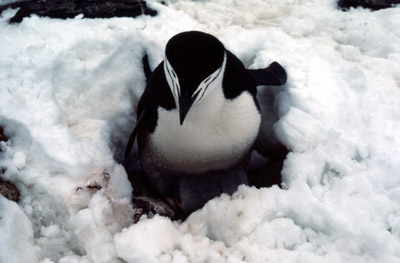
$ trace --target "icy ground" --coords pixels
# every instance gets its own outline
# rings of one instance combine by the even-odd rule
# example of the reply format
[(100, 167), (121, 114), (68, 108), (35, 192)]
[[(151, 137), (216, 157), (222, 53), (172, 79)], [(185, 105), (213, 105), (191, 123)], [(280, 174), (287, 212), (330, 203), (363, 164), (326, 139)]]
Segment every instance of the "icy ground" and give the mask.
[[(122, 18), (89, 20), (79, 17), (65, 21), (34, 17), (26, 19), (20, 24), (8, 25), (7, 20), (15, 11), (10, 10), (0, 17), (0, 122), (10, 140), (1, 144), (0, 167), (7, 171), (1, 176), (16, 184), (22, 194), (20, 203), (16, 204), (0, 196), (0, 263), (6, 263), (149, 262), (227, 262), (231, 263), (248, 262), (353, 262), (400, 262), (400, 7), (374, 12), (357, 8), (346, 13), (337, 10), (334, 0), (171, 1), (165, 7), (155, 2), (150, 5), (160, 13), (157, 17)], [(124, 169), (118, 163), (135, 119), (135, 108), (145, 84), (140, 61), (145, 50), (149, 53), (153, 68), (162, 60), (165, 42), (174, 34), (191, 29), (203, 30), (215, 35), (249, 67), (263, 67), (276, 60), (286, 68), (289, 76), (287, 87), (276, 96), (276, 106), (280, 119), (274, 127), (279, 138), (291, 151), (283, 165), (284, 188), (259, 189), (242, 187), (232, 197), (225, 195), (213, 200), (182, 223), (158, 216), (132, 224), (131, 189)], [(103, 189), (88, 189), (86, 185), (97, 185)]]

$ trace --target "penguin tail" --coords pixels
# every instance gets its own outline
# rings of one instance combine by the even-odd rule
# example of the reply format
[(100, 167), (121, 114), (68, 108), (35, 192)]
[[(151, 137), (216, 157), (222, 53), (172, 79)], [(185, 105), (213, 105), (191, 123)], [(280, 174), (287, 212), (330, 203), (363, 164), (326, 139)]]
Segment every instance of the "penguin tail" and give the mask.
[(144, 72), (147, 82), (148, 82), (152, 73), (151, 69), (150, 68), (149, 61), (147, 53), (145, 53), (142, 59), (143, 68)]
[(273, 62), (266, 68), (252, 70), (254, 69), (248, 69), (248, 73), (249, 73), (251, 78), (256, 84), (256, 86), (264, 85), (271, 86), (281, 86), (286, 84), (287, 80), (287, 75), (285, 70), (279, 63), (275, 62)]

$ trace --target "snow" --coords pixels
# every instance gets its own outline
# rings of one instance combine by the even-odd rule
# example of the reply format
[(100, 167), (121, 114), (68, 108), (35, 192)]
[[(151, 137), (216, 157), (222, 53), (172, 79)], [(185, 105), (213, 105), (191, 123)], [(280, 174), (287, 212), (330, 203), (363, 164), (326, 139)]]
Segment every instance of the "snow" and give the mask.
[[(155, 17), (121, 18), (88, 20), (81, 17), (65, 20), (31, 17), (18, 24), (9, 25), (6, 20), (17, 11), (9, 10), (0, 16), (0, 99), (0, 123), (10, 141), (1, 143), (0, 167), (6, 170), (3, 178), (14, 183), (22, 193), (18, 205), (0, 196), (0, 262), (86, 262), (389, 262), (400, 262), (400, 7), (373, 12), (362, 9), (351, 9), (347, 14), (336, 9), (334, 0), (235, 1), (231, 0), (201, 1), (170, 0), (165, 7), (155, 2), (150, 5), (160, 13)], [(277, 137), (291, 150), (283, 166), (283, 189), (276, 187), (257, 189), (243, 186), (232, 196), (224, 195), (211, 201), (184, 222), (173, 222), (163, 217), (143, 218), (135, 225), (132, 220), (133, 210), (130, 204), (131, 189), (125, 170), (119, 163), (135, 119), (135, 108), (145, 85), (141, 62), (144, 51), (149, 54), (151, 67), (155, 67), (162, 59), (165, 43), (173, 34), (193, 29), (206, 31), (215, 35), (250, 68), (265, 67), (273, 61), (278, 61), (288, 70), (288, 84), (276, 95), (275, 106), (280, 120), (273, 126)], [(91, 189), (88, 185), (100, 186), (101, 190)]]
[(16, 152), (12, 161), (12, 163), (15, 168), (20, 169), (24, 168), (24, 167), (26, 163), (26, 157), (24, 153), (22, 152)]
[[(128, 228), (115, 235), (115, 243), (118, 256), (127, 262), (151, 262), (157, 262), (155, 258), (159, 257), (162, 253), (173, 250), (179, 244), (178, 240), (179, 234), (177, 227), (171, 224), (170, 220), (159, 216), (156, 216), (151, 219), (144, 219)], [(153, 238), (157, 236), (157, 239)]]
[(38, 262), (37, 254), (39, 247), (35, 246), (34, 243), (32, 225), (29, 219), (18, 206), (15, 202), (9, 201), (0, 194), (0, 229), (2, 230), (0, 238), (0, 246), (1, 262), (19, 262), (23, 263), (34, 262)]

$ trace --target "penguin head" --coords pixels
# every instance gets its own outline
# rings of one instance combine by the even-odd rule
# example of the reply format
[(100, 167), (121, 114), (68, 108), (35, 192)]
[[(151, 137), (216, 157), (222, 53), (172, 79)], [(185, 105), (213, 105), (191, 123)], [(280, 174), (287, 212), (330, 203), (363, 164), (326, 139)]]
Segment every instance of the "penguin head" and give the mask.
[(184, 120), (192, 106), (199, 102), (200, 100), (204, 100), (211, 91), (221, 86), (225, 68), (226, 60), (226, 54), (224, 46), (218, 39), (211, 35), (202, 32), (194, 31), (190, 31), (177, 34), (168, 41), (165, 52), (164, 69), (165, 76), (178, 108), (180, 117), (180, 124), (182, 125)]

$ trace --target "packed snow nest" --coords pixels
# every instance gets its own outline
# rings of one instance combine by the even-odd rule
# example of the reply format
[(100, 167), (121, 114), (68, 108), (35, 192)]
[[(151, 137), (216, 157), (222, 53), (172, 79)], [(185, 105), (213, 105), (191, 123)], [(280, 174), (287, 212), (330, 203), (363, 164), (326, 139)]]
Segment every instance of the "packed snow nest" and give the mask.
[[(0, 142), (0, 169), (5, 170), (2, 179), (14, 184), (21, 193), (19, 204), (0, 197), (0, 262), (231, 262), (400, 262), (400, 7), (371, 12), (363, 9), (352, 9), (345, 13), (340, 11), (333, 0), (236, 1), (232, 0), (200, 1), (171, 1), (164, 6), (154, 1), (148, 4), (159, 13), (156, 17), (142, 16), (136, 18), (84, 19), (80, 16), (65, 20), (31, 17), (10, 26), (7, 21), (17, 10), (6, 10), (0, 18), (0, 99), (0, 124), (9, 140)], [(149, 54), (151, 67), (155, 67), (162, 59), (166, 41), (176, 33), (193, 29), (209, 32), (217, 37), (250, 68), (264, 67), (273, 61), (281, 63), (288, 72), (288, 83), (275, 97), (275, 108), (279, 119), (274, 125), (275, 134), (290, 151), (284, 163), (282, 189), (276, 186), (262, 189), (242, 186), (231, 196), (223, 195), (209, 202), (183, 222), (156, 215), (151, 218), (143, 217), (133, 225), (132, 189), (124, 168), (119, 164), (129, 135), (135, 123), (135, 108), (146, 83), (141, 62), (144, 51)]]

